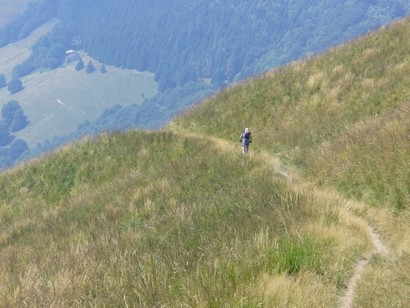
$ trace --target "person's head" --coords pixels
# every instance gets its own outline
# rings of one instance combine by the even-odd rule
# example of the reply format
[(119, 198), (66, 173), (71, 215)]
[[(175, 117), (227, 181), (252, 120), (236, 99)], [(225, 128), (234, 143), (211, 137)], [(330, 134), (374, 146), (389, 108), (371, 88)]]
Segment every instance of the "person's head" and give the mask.
[(245, 128), (245, 132), (248, 133), (250, 132), (250, 129), (249, 128)]

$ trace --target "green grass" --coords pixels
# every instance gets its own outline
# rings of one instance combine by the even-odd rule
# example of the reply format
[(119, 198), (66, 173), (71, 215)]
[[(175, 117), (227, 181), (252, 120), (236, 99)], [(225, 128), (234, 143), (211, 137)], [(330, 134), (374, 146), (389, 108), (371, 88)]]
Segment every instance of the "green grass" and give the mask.
[(406, 260), (410, 250), (409, 234), (410, 210), (410, 113), (410, 58), (408, 54), (410, 38), (410, 19), (407, 18), (353, 42), (333, 49), (317, 57), (294, 63), (228, 89), (193, 109), (170, 125), (173, 129), (190, 131), (213, 136), (234, 142), (244, 127), (250, 127), (253, 132), (253, 150), (257, 152), (267, 151), (276, 154), (287, 164), (297, 168), (306, 180), (312, 181), (324, 189), (332, 188), (346, 196), (364, 204), (353, 203), (351, 207), (354, 212), (365, 219), (381, 233), (382, 239), (390, 249), (389, 262), (369, 267), (358, 287), (356, 302), (358, 306), (369, 306), (400, 307), (407, 306), (409, 301), (409, 264)]
[[(350, 243), (346, 239), (356, 233), (358, 224), (339, 219), (333, 223), (322, 223), (331, 212), (343, 213), (343, 209), (335, 203), (322, 200), (324, 207), (318, 209), (318, 199), (310, 191), (298, 191), (276, 176), (270, 165), (258, 159), (248, 159), (232, 148), (220, 149), (206, 138), (187, 136), (164, 131), (155, 133), (135, 132), (124, 134), (104, 135), (97, 139), (80, 142), (50, 156), (0, 176), (0, 218), (1, 224), (0, 257), (3, 273), (0, 283), (9, 287), (0, 289), (0, 305), (20, 305), (24, 301), (33, 306), (56, 304), (67, 306), (79, 304), (89, 306), (128, 304), (142, 306), (164, 305), (219, 306), (237, 306), (242, 300), (253, 306), (264, 296), (254, 294), (255, 286), (260, 284), (265, 274), (276, 275), (285, 272), (293, 278), (310, 272), (326, 290), (326, 303), (320, 298), (317, 303), (327, 304), (338, 301), (332, 292), (340, 286), (340, 271), (353, 262), (368, 245), (364, 235)], [(328, 249), (342, 250), (350, 257), (338, 261), (329, 259)], [(330, 235), (325, 231), (333, 228), (341, 230)], [(299, 286), (299, 290), (307, 299), (308, 291)], [(17, 259), (13, 251), (19, 251)]]
[[(184, 129), (235, 141), (244, 127), (251, 127), (255, 141), (253, 147), (276, 153), (289, 163), (298, 166), (311, 179), (318, 179), (322, 182), (338, 182), (338, 186), (350, 196), (368, 196), (365, 200), (373, 203), (382, 201), (394, 207), (409, 207), (408, 172), (410, 165), (408, 150), (410, 146), (408, 137), (409, 125), (408, 117), (400, 115), (401, 111), (407, 113), (410, 96), (410, 58), (407, 51), (410, 47), (410, 18), (400, 22), (312, 59), (296, 62), (286, 67), (277, 69), (261, 77), (246, 81), (239, 85), (224, 91), (204, 104), (193, 108), (192, 112), (175, 121), (172, 125)], [(373, 167), (369, 168), (369, 160), (364, 153), (365, 149), (359, 139), (372, 144), (368, 144), (369, 155), (379, 155), (381, 151), (386, 151), (376, 161), (371, 157)], [(379, 173), (383, 174), (382, 183), (369, 182), (368, 179)], [(353, 163), (353, 157), (361, 159), (353, 164), (360, 168), (345, 166), (344, 160)], [(383, 128), (386, 121), (400, 129)], [(364, 152), (357, 155), (350, 146), (354, 142), (353, 148)], [(393, 183), (388, 179), (386, 170), (390, 170)], [(353, 179), (357, 179), (364, 184), (360, 188)], [(385, 194), (386, 184), (392, 192)], [(339, 151), (342, 146), (347, 147), (344, 152)], [(359, 130), (357, 126), (366, 127)], [(399, 195), (396, 199), (392, 194)]]
[[(300, 61), (227, 89), (178, 118), (165, 129), (157, 132), (132, 131), (84, 139), (43, 157), (3, 173), (0, 179), (0, 306), (131, 306), (258, 307), (336, 307), (358, 261), (368, 257), (370, 261), (356, 289), (354, 305), (361, 306), (403, 307), (409, 304), (410, 243), (409, 178), (409, 137), (410, 65), (409, 50), (410, 20), (406, 19), (366, 37), (334, 49), (315, 58)], [(251, 127), (253, 138), (250, 155), (241, 155), (238, 139), (243, 127)], [(375, 253), (369, 234), (369, 225), (377, 232), (388, 249), (388, 254)], [(287, 178), (279, 173), (286, 169)]]

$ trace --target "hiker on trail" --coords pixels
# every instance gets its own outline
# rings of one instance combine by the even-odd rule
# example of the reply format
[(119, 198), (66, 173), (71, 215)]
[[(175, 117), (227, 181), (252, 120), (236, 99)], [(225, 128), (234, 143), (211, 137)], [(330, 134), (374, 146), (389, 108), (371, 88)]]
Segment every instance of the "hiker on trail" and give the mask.
[(246, 128), (244, 132), (242, 133), (240, 137), (240, 141), (242, 144), (242, 153), (248, 153), (249, 149), (249, 145), (252, 141), (252, 136), (249, 128)]

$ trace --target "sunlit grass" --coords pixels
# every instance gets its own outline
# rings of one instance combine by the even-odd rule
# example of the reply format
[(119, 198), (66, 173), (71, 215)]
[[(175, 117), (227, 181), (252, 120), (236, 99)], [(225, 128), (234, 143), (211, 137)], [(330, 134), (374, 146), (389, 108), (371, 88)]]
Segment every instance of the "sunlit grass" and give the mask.
[[(253, 151), (275, 153), (288, 166), (296, 167), (304, 178), (314, 182), (326, 190), (329, 185), (345, 196), (364, 203), (363, 207), (348, 206), (367, 221), (379, 232), (392, 253), (390, 262), (372, 263), (365, 273), (364, 280), (359, 288), (357, 302), (359, 306), (408, 306), (409, 262), (404, 261), (409, 256), (410, 188), (410, 116), (409, 112), (410, 92), (410, 58), (408, 54), (410, 39), (410, 19), (408, 18), (357, 40), (338, 47), (315, 58), (296, 62), (286, 67), (277, 69), (263, 76), (245, 81), (235, 87), (228, 89), (201, 105), (195, 107), (185, 115), (174, 122), (172, 126), (232, 141), (236, 141), (236, 134), (249, 126), (253, 133)], [(383, 282), (383, 270), (388, 281)]]
[[(4, 173), (0, 177), (0, 306), (87, 306), (252, 307), (263, 306), (332, 307), (338, 304), (357, 262), (365, 257), (370, 260), (356, 291), (355, 306), (408, 306), (409, 240), (409, 115), (410, 87), (408, 50), (410, 28), (408, 20), (309, 60), (301, 61), (225, 90), (158, 132), (133, 131), (126, 133), (105, 134), (69, 145), (51, 154)], [(251, 127), (253, 138), (250, 154), (245, 156), (240, 153), (239, 133), (246, 127)], [(387, 248), (386, 254), (375, 252), (369, 230), (369, 225), (377, 231)]]
[[(48, 305), (137, 305), (141, 306), (166, 305), (179, 306), (183, 305), (200, 306), (238, 305), (242, 302), (252, 305), (265, 300), (266, 293), (255, 294), (252, 290), (254, 286), (263, 282), (265, 276), (288, 275), (290, 280), (297, 281), (306, 275), (316, 276), (318, 290), (325, 283), (329, 286), (317, 303), (332, 303), (338, 300), (334, 290), (342, 288), (347, 277), (340, 274), (350, 267), (368, 245), (365, 233), (349, 244), (344, 238), (357, 232), (355, 225), (342, 219), (343, 201), (316, 196), (312, 189), (293, 189), (264, 156), (243, 157), (239, 150), (224, 142), (216, 142), (204, 137), (163, 131), (157, 133), (135, 132), (124, 134), (105, 135), (69, 146), (48, 157), (8, 172), (0, 178), (2, 188), (0, 213), (2, 233), (0, 245), (1, 276), (0, 305), (17, 306), (25, 302), (33, 306)], [(334, 251), (344, 252), (343, 260), (333, 256)], [(298, 284), (293, 287), (303, 295), (306, 290)]]

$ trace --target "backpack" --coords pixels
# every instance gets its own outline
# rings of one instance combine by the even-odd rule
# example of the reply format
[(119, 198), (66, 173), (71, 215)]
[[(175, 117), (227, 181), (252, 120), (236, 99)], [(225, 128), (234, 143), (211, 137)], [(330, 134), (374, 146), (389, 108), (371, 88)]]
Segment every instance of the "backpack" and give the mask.
[(242, 135), (242, 145), (249, 145), (250, 141), (250, 139), (251, 133), (249, 132), (247, 133), (243, 132)]

